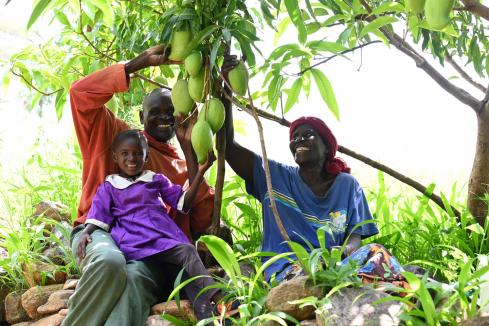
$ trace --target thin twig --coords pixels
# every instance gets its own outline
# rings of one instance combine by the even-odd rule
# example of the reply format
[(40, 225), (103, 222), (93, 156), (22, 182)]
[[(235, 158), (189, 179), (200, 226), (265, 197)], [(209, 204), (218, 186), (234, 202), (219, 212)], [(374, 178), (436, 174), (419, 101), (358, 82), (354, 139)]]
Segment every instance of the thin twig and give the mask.
[(10, 69), (11, 73), (16, 76), (19, 77), (33, 89), (41, 94), (45, 96), (49, 96), (59, 92), (63, 90), (63, 88), (61, 88), (55, 91), (48, 93), (42, 91), (35, 86), (24, 77), (21, 73), (19, 74), (14, 71), (13, 69), (14, 68)]
[(356, 50), (372, 44), (379, 43), (381, 43), (381, 41), (377, 40), (369, 42), (368, 42), (343, 51), (337, 54), (331, 56), (311, 66), (304, 69), (296, 74), (297, 76), (301, 76), (302, 75), (306, 72), (320, 65), (325, 63), (338, 56), (343, 55), (347, 53), (352, 52)]
[[(284, 241), (288, 241), (287, 242), (290, 248), (290, 238), (287, 233), (284, 227), (279, 214), (276, 206), (272, 184), (267, 153), (264, 138), (263, 131), (263, 127), (259, 118), (256, 108), (253, 103), (250, 91), (249, 84), (247, 90), (248, 94), (248, 98), (250, 102), (248, 106), (239, 105), (243, 110), (249, 114), (254, 118), (258, 128), (259, 135), (264, 167), (267, 190), (269, 194), (270, 204), (275, 221)], [(229, 96), (222, 86), (218, 83), (218, 87), (221, 88), (221, 93), (225, 95), (232, 103), (237, 104), (237, 101), (234, 100), (232, 96)], [(218, 70), (219, 77), (230, 90), (232, 88), (227, 81), (223, 76), (221, 70)]]
[(482, 85), (469, 76), (469, 74), (465, 71), (454, 61), (452, 55), (451, 57), (450, 53), (446, 52), (445, 59), (460, 75), (460, 76), (475, 87), (483, 92), (486, 92), (486, 88)]
[(164, 88), (171, 91), (172, 89), (172, 88), (164, 84), (162, 84), (151, 79), (141, 74), (137, 73), (133, 73), (129, 76), (133, 76), (145, 81), (161, 88)]

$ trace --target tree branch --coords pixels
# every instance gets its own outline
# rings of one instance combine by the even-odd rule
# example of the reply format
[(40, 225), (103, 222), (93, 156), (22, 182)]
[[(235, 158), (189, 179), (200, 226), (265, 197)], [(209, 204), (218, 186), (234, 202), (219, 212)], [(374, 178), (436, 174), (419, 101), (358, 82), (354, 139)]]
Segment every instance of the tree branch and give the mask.
[(479, 0), (461, 0), (464, 5), (464, 10), (472, 13), (488, 21), (489, 21), (489, 7), (486, 6), (480, 3)]
[(471, 78), (467, 72), (462, 69), (453, 59), (450, 53), (446, 52), (445, 59), (461, 76), (463, 78), (468, 82), (478, 89), (485, 93), (486, 92), (486, 88), (482, 85)]
[[(391, 44), (395, 46), (400, 51), (412, 58), (415, 62), (417, 67), (424, 71), (436, 82), (449, 93), (460, 101), (470, 107), (477, 113), (478, 113), (482, 103), (469, 93), (463, 89), (454, 85), (446, 78), (441, 74), (421, 55), (410, 45), (398, 35), (394, 32), (390, 32), (386, 27), (382, 27), (378, 29), (384, 34)], [(365, 0), (359, 0), (370, 15), (372, 13), (372, 9)], [(371, 16), (366, 20), (372, 20), (376, 18), (376, 16)]]
[(320, 65), (325, 63), (338, 56), (351, 52), (369, 45), (377, 43), (381, 43), (381, 41), (379, 40), (374, 40), (376, 41), (371, 41), (354, 47), (350, 49), (345, 50), (337, 54), (331, 56), (311, 66), (304, 69), (295, 75), (299, 76), (303, 75), (306, 72)]
[(171, 87), (168, 86), (155, 81), (141, 74), (137, 73), (132, 73), (131, 76), (133, 76), (143, 80), (147, 82), (157, 86), (161, 88), (165, 88), (166, 89), (171, 90)]
[[(442, 199), (437, 194), (427, 192), (427, 188), (420, 183), (396, 171), (361, 154), (355, 152), (339, 144), (338, 149), (339, 152), (356, 159), (366, 164), (391, 176), (399, 181), (412, 187), (434, 202), (442, 209), (450, 215), (455, 215), (459, 220), (461, 215), (459, 211), (454, 207), (450, 205), (450, 210), (445, 206)], [(263, 118), (276, 122), (283, 126), (288, 127), (290, 126), (290, 122), (284, 118), (280, 118), (262, 110), (256, 109), (256, 113)], [(237, 101), (237, 99), (225, 93), (224, 94), (228, 100), (229, 100), (238, 107), (248, 112), (250, 109), (249, 104), (245, 106)], [(489, 92), (488, 97), (489, 99)]]
[(35, 86), (24, 77), (21, 73), (19, 74), (14, 71), (12, 67), (10, 70), (12, 74), (20, 78), (26, 83), (33, 89), (41, 94), (45, 96), (49, 96), (59, 92), (63, 90), (63, 88), (61, 88), (49, 93), (42, 91)]

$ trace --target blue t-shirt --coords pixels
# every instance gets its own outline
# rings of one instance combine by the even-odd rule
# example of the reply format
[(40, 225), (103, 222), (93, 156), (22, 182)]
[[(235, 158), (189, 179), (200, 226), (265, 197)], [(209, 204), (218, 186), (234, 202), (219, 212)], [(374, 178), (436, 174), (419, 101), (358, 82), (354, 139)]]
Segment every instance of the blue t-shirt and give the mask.
[[(317, 237), (317, 229), (328, 224), (333, 232), (332, 236), (326, 232), (326, 247), (341, 246), (357, 224), (363, 221), (372, 219), (366, 198), (360, 185), (352, 175), (345, 173), (338, 174), (330, 188), (324, 197), (317, 197), (299, 176), (299, 168), (282, 164), (269, 159), (270, 170), (275, 202), (282, 222), (291, 240), (301, 244), (308, 250), (306, 240), (316, 248), (320, 247)], [(260, 156), (255, 156), (253, 171), (253, 183), (246, 183), (247, 191), (262, 203), (263, 219), (263, 229), (262, 251), (267, 252), (282, 253), (291, 251), (281, 235), (275, 221), (270, 204), (269, 194), (267, 190), (263, 161)], [(360, 235), (364, 238), (377, 234), (378, 230), (374, 223), (367, 223), (355, 229), (352, 233)], [(267, 279), (285, 269), (289, 263), (287, 259), (281, 259), (271, 265), (265, 272)], [(270, 258), (264, 257), (263, 262)]]

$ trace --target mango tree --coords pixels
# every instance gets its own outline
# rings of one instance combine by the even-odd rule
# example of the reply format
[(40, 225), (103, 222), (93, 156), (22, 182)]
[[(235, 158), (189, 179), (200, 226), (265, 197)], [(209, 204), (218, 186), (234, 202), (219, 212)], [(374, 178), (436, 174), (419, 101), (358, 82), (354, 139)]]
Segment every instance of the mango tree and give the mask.
[[(338, 117), (339, 110), (332, 86), (320, 66), (334, 58), (374, 43), (383, 42), (413, 59), (417, 67), (424, 71), (449, 94), (472, 109), (479, 120), (476, 154), (469, 184), (468, 208), (482, 225), (489, 210), (484, 199), (489, 181), (489, 137), (488, 88), (474, 81), (460, 64), (469, 65), (483, 79), (489, 74), (488, 43), (485, 36), (489, 10), (484, 4), (473, 0), (407, 0), (403, 1), (383, 0), (304, 0), (261, 0), (252, 4), (241, 0), (149, 0), (127, 1), (95, 0), (36, 0), (27, 27), (31, 28), (41, 17), (58, 27), (59, 32), (51, 39), (40, 46), (30, 46), (13, 56), (9, 63), (10, 71), (38, 93), (31, 104), (35, 105), (42, 95), (52, 97), (59, 117), (63, 114), (70, 83), (104, 66), (131, 58), (145, 49), (160, 43), (171, 45), (171, 58), (183, 64), (170, 66), (166, 65), (136, 74), (129, 92), (115, 96), (108, 105), (120, 116), (130, 119), (134, 109), (139, 108), (145, 93), (154, 87), (176, 87), (182, 100), (176, 106), (180, 112), (187, 114), (194, 110), (193, 102), (202, 102), (199, 122), (209, 124), (208, 111), (221, 90), (222, 75), (219, 69), (222, 57), (232, 49), (241, 52), (253, 76), (259, 74), (265, 77), (261, 89), (250, 93), (245, 84), (231, 85), (236, 95), (231, 100), (257, 118), (257, 114), (284, 124), (286, 120), (271, 113), (280, 106), (283, 113), (293, 108), (301, 93), (308, 95), (313, 81), (330, 110)], [(297, 30), (297, 39), (279, 46), (266, 57), (263, 64), (256, 65), (256, 56), (265, 56), (255, 44), (264, 33), (275, 33), (278, 38), (290, 25)], [(442, 68), (447, 63), (453, 66), (465, 80), (482, 92), (479, 99), (445, 77), (423, 56), (423, 52), (436, 58)], [(208, 139), (209, 131), (220, 133), (218, 120), (215, 128), (199, 128)], [(284, 67), (296, 67), (298, 73), (293, 76), (284, 72)], [(333, 28), (338, 31), (329, 39), (325, 38), (326, 32)], [(253, 102), (265, 104), (267, 111), (259, 111)], [(223, 139), (218, 136), (217, 146), (222, 148)], [(438, 205), (448, 206), (438, 197)], [(219, 104), (213, 104), (213, 110), (219, 111)], [(6, 75), (3, 83), (8, 83), (10, 76)], [(176, 79), (175, 85), (168, 84)]]

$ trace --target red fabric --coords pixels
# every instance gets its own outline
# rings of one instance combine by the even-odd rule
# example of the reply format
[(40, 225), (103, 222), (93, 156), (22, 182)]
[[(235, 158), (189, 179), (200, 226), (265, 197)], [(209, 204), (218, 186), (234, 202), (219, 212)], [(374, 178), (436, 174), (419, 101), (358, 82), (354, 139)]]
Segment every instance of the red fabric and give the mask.
[(325, 164), (325, 170), (329, 173), (333, 175), (337, 175), (341, 172), (350, 173), (350, 168), (344, 160), (335, 156), (338, 149), (337, 141), (331, 130), (327, 126), (321, 119), (314, 117), (308, 117), (302, 117), (292, 122), (289, 128), (289, 140), (292, 140), (292, 136), (295, 129), (301, 125), (307, 124), (311, 126), (322, 138), (325, 143), (329, 146), (329, 152)]
[[(82, 184), (82, 192), (75, 225), (84, 223), (97, 187), (104, 181), (107, 175), (117, 173), (117, 168), (112, 159), (111, 144), (116, 134), (130, 128), (125, 122), (117, 118), (104, 104), (110, 100), (114, 93), (128, 91), (128, 85), (123, 64), (117, 64), (96, 72), (73, 83), (70, 89), (70, 98), (72, 113), (75, 129), (83, 159)], [(180, 158), (172, 145), (161, 143), (146, 134), (150, 146), (149, 159), (144, 168), (163, 174), (174, 183), (185, 186), (188, 178), (186, 164), (184, 160)], [(192, 208), (189, 214), (172, 212), (175, 221), (191, 240), (191, 232), (201, 232), (210, 226), (212, 216), (214, 192), (204, 181), (200, 187)]]
[(142, 132), (147, 139), (151, 147), (153, 147), (160, 152), (165, 155), (172, 158), (177, 159), (181, 159), (177, 152), (177, 151), (176, 147), (172, 145), (167, 143), (163, 143), (158, 141), (148, 133), (144, 131)]

